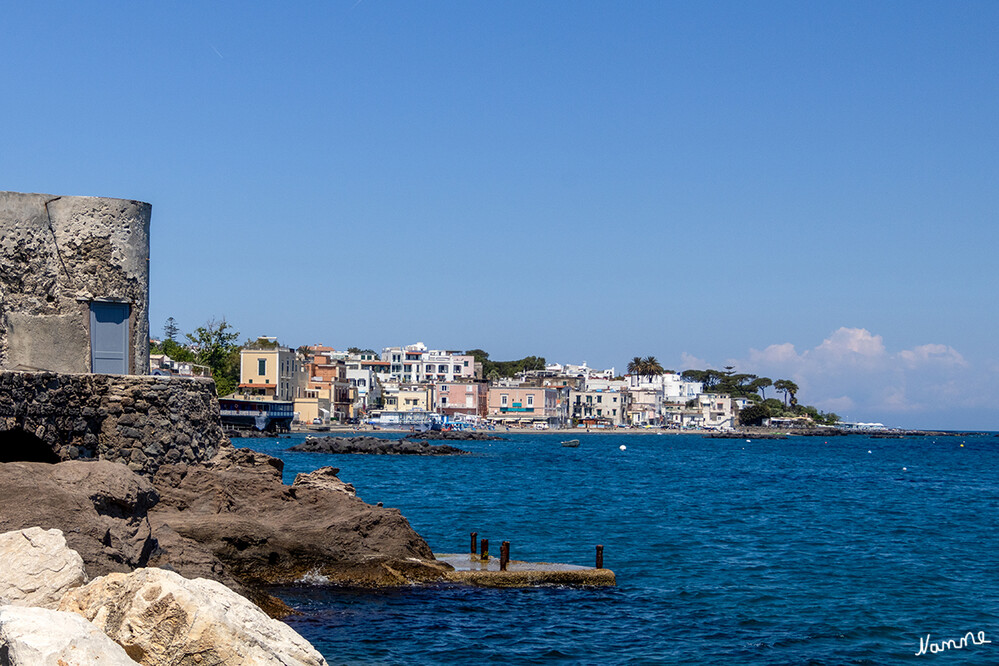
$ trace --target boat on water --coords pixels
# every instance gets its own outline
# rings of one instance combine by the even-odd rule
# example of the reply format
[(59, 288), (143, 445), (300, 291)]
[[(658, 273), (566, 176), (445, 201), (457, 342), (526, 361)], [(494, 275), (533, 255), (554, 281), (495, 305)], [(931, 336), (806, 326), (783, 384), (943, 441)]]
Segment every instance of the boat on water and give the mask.
[(570, 440), (562, 441), (561, 444), (562, 447), (573, 448), (579, 447), (580, 441), (577, 439), (572, 439)]

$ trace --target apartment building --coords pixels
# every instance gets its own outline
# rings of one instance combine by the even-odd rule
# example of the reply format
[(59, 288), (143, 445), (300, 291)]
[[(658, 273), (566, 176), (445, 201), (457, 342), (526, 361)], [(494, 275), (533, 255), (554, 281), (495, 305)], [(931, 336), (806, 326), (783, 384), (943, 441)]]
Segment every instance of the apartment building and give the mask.
[(257, 399), (265, 399), (291, 402), (295, 396), (299, 369), (295, 351), (281, 346), (272, 348), (242, 349), (240, 356), (240, 375), (239, 392), (243, 395)]
[(388, 373), (397, 381), (409, 383), (430, 382), (451, 382), (462, 379), (471, 379), (475, 377), (475, 368), (474, 357), (454, 352), (439, 350), (430, 350), (421, 342), (403, 347), (387, 347), (382, 350), (381, 361), (388, 363)]

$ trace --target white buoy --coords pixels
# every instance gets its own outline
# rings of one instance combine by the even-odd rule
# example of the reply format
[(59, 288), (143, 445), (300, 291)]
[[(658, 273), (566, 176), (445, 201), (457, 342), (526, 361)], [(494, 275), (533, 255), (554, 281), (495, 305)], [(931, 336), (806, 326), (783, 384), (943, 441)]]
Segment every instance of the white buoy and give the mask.
[(744, 440), (748, 443), (751, 443), (751, 440), (749, 439)]
[(907, 471), (907, 469), (908, 468), (904, 467), (903, 466), (902, 471)]
[(622, 444), (619, 448), (621, 451), (625, 451), (627, 447), (626, 446)]
[(870, 454), (873, 452), (870, 450), (867, 452)]

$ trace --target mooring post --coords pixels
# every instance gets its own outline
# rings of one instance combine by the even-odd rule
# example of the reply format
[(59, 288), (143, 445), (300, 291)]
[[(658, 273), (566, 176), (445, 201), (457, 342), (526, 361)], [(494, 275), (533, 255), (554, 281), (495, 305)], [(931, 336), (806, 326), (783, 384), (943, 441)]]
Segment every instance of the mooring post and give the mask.
[(603, 545), (596, 545), (596, 569), (603, 569)]
[(480, 543), (480, 559), (484, 560), (488, 560), (489, 556), (489, 551), (488, 546), (489, 542), (488, 539), (482, 539)]
[(500, 571), (506, 571), (509, 559), (510, 541), (503, 541), (501, 545), (500, 566)]
[(470, 537), (471, 538), (470, 545), (470, 553), (473, 559), (476, 555), (477, 551), (477, 532), (471, 532)]

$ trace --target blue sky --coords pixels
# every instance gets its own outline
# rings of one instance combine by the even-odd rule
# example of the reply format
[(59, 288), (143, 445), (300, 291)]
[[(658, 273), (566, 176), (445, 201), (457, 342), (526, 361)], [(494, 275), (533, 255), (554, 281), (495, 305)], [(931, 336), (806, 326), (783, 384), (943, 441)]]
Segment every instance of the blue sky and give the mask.
[(736, 366), (741, 371), (796, 379), (803, 401), (848, 417), (914, 427), (999, 429), (999, 355), (995, 347), (999, 192), (999, 2), (429, 2), (333, 1), (308, 3), (27, 3), (3, 8), (0, 189), (131, 198), (153, 203), (151, 327), (155, 334), (170, 315), (186, 330), (223, 316), (246, 338), (274, 334), (287, 344), (377, 347), (422, 341), (435, 348), (484, 348), (499, 360), (539, 354), (553, 361), (623, 367), (633, 355), (655, 355), (669, 368)]

